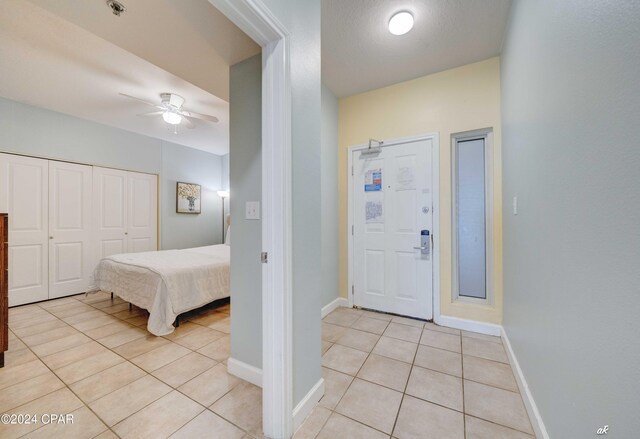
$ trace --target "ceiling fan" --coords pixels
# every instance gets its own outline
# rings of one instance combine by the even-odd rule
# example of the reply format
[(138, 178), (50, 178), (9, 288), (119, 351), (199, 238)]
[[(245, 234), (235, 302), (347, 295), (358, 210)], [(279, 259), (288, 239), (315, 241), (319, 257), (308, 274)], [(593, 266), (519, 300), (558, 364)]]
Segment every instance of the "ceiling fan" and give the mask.
[(150, 106), (155, 107), (157, 111), (138, 114), (138, 116), (146, 117), (155, 116), (162, 116), (163, 120), (168, 124), (176, 126), (182, 123), (189, 129), (196, 128), (191, 119), (198, 119), (210, 122), (216, 123), (220, 120), (216, 117), (187, 110), (182, 107), (186, 99), (176, 94), (170, 93), (164, 93), (160, 94), (161, 101), (159, 104), (147, 101), (143, 99), (128, 95), (123, 93), (119, 93), (121, 96), (138, 101)]

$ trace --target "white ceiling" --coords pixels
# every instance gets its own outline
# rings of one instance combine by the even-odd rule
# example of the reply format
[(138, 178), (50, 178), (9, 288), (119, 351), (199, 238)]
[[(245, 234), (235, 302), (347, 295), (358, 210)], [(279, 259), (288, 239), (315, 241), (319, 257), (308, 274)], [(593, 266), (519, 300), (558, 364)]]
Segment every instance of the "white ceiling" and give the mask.
[[(322, 0), (322, 81), (339, 97), (348, 96), (489, 58), (499, 55), (511, 0)], [(388, 30), (387, 23), (393, 14), (402, 10), (411, 11), (415, 20), (414, 29), (402, 36), (394, 36)]]
[[(229, 150), (228, 66), (259, 52), (260, 48), (205, 0), (180, 0), (189, 4), (189, 8), (177, 8), (178, 0), (148, 0), (122, 1), (129, 8), (124, 16), (115, 18), (102, 0), (31, 1), (1, 0), (0, 8), (0, 96), (10, 99), (218, 154), (226, 154)], [(125, 93), (159, 103), (161, 92), (176, 93), (184, 97), (186, 109), (219, 117), (219, 124), (196, 120), (193, 131), (180, 127), (176, 136), (160, 118), (143, 118), (136, 115), (153, 109), (147, 105), (123, 98), (117, 93)], [(173, 38), (166, 38), (171, 28), (177, 35)], [(74, 19), (83, 21), (84, 27), (73, 24)]]

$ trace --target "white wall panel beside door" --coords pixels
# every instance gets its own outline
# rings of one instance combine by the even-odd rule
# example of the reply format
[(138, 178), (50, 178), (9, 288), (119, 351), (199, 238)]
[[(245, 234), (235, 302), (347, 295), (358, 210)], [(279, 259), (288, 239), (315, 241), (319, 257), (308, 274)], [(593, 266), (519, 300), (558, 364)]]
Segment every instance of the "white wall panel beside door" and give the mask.
[(86, 291), (90, 284), (94, 258), (92, 231), (92, 166), (53, 161), (49, 161), (49, 298), (56, 298), (80, 293)]
[(136, 252), (153, 251), (157, 250), (157, 218), (158, 214), (157, 203), (157, 175), (129, 172), (128, 177), (128, 252)]
[(48, 299), (48, 160), (5, 154), (0, 154), (0, 211), (9, 213), (9, 307)]
[(93, 219), (96, 247), (96, 257), (94, 261), (94, 268), (100, 258), (108, 256), (127, 252), (127, 218), (128, 192), (128, 172), (119, 170), (97, 167), (93, 167), (93, 198), (94, 202)]

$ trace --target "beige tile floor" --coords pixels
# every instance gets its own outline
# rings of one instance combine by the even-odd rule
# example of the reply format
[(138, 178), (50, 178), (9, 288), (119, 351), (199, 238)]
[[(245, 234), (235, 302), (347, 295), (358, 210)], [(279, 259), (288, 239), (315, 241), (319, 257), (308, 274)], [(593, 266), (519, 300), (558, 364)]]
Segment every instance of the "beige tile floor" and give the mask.
[(134, 307), (130, 312), (128, 304), (117, 298), (113, 300), (105, 292), (86, 296), (82, 295), (13, 308), (9, 312), (10, 341), (4, 368), (0, 369), (0, 413), (19, 414), (74, 414), (74, 424), (50, 424), (8, 425), (0, 423), (1, 438), (146, 438), (242, 438), (261, 437), (261, 389), (226, 373), (226, 361), (229, 356), (230, 305), (210, 307), (188, 314), (174, 333), (165, 337), (156, 337), (146, 332), (147, 313)]
[(322, 363), (326, 394), (295, 435), (295, 439), (373, 438), (502, 439), (534, 439), (532, 428), (500, 338), (454, 330), (415, 320), (359, 310), (339, 308), (322, 320)]
[[(6, 367), (0, 370), (0, 413), (32, 414), (73, 413), (73, 425), (56, 424), (0, 425), (0, 437), (131, 438), (241, 438), (261, 437), (261, 389), (226, 373), (226, 361), (229, 355), (229, 304), (188, 314), (174, 334), (158, 338), (145, 331), (146, 313), (108, 295), (100, 292), (89, 296), (77, 296), (10, 309), (10, 348), (5, 357)], [(421, 321), (344, 308), (336, 310), (322, 321), (323, 372), (327, 393), (296, 434), (295, 438), (398, 438), (533, 439), (533, 433), (512, 372), (500, 339), (441, 327)]]

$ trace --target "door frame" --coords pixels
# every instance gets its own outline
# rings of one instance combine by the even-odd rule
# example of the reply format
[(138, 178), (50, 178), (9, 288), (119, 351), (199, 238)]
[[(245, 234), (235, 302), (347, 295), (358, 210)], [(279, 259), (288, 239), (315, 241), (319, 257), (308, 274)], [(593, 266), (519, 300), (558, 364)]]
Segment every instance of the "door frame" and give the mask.
[(292, 179), (291, 98), (290, 35), (285, 27), (261, 0), (208, 0), (223, 14), (262, 47), (262, 251), (268, 253), (268, 263), (263, 263), (262, 278), (262, 383), (263, 407), (263, 434), (271, 438), (290, 438), (293, 434), (293, 397), (292, 300)]
[[(426, 140), (431, 140), (433, 145), (432, 158), (432, 229), (433, 242), (432, 257), (432, 296), (433, 316), (434, 320), (440, 316), (440, 162), (439, 158), (440, 154), (439, 133), (435, 132), (414, 136), (384, 140), (382, 147), (386, 147)], [(352, 232), (354, 226), (353, 211), (353, 192), (354, 188), (353, 161), (353, 152), (369, 148), (367, 144), (348, 146), (348, 165), (347, 169), (348, 189), (347, 200), (348, 210), (347, 232), (348, 272), (348, 298), (350, 307), (354, 307), (354, 269), (353, 265), (354, 251), (354, 236)]]

